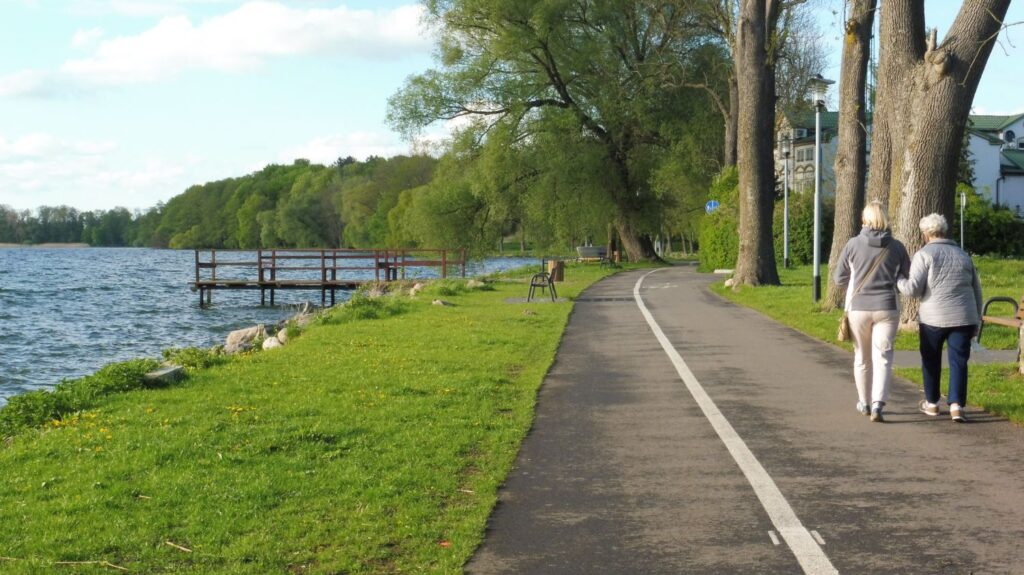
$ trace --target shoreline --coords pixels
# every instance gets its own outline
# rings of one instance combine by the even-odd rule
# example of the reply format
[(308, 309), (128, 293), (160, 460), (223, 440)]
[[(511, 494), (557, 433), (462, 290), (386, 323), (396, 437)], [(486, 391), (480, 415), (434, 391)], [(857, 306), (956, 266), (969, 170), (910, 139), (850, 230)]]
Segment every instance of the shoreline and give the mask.
[(31, 244), (0, 243), (0, 249), (5, 248), (45, 248), (49, 249), (58, 248), (64, 249), (65, 248), (87, 248), (92, 247), (88, 244), (84, 243), (53, 243)]

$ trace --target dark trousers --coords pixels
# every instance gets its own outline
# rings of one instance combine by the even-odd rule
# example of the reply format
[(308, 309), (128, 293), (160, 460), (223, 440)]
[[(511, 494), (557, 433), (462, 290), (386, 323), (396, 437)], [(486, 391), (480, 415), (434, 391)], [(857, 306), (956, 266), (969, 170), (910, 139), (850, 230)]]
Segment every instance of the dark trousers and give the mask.
[(922, 360), (923, 380), (926, 400), (931, 403), (937, 403), (940, 396), (941, 357), (944, 343), (948, 345), (949, 389), (947, 400), (949, 404), (956, 403), (965, 407), (967, 396), (968, 364), (971, 348), (971, 340), (976, 330), (976, 326), (972, 325), (952, 327), (935, 327), (920, 323), (919, 327), (920, 351)]

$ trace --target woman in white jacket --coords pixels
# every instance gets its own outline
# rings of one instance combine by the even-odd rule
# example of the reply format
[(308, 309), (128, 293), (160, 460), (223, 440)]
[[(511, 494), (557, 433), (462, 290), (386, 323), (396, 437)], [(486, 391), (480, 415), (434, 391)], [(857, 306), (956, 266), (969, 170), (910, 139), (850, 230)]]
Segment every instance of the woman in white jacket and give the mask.
[(947, 399), (952, 420), (961, 423), (966, 421), (963, 410), (967, 401), (967, 377), (972, 338), (977, 335), (981, 317), (982, 295), (979, 278), (971, 257), (951, 240), (947, 239), (948, 223), (942, 215), (934, 213), (923, 217), (918, 225), (926, 244), (913, 257), (908, 279), (899, 279), (897, 286), (904, 295), (921, 299), (919, 311), (919, 330), (925, 398), (919, 405), (920, 411), (931, 416), (939, 415), (941, 356), (944, 344), (948, 345), (949, 391)]

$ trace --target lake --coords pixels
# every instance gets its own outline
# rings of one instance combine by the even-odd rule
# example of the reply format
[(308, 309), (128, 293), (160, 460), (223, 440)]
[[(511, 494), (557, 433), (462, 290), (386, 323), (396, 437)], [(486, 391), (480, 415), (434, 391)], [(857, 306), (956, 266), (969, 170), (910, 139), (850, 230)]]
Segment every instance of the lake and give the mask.
[[(0, 324), (5, 328), (0, 343), (0, 406), (7, 397), (29, 390), (52, 387), (63, 379), (91, 374), (107, 363), (142, 357), (159, 358), (162, 350), (171, 347), (209, 347), (222, 342), (230, 331), (260, 323), (270, 324), (293, 315), (300, 304), (307, 301), (319, 304), (320, 290), (277, 291), (275, 306), (259, 306), (259, 290), (217, 290), (213, 295), (213, 305), (202, 309), (187, 283), (194, 279), (194, 251), (129, 248), (0, 248)], [(467, 265), (467, 275), (481, 275), (515, 267), (538, 264), (540, 260), (529, 258), (490, 258)], [(433, 277), (433, 270), (423, 270), (421, 277)], [(341, 300), (348, 299), (348, 293), (338, 292)]]

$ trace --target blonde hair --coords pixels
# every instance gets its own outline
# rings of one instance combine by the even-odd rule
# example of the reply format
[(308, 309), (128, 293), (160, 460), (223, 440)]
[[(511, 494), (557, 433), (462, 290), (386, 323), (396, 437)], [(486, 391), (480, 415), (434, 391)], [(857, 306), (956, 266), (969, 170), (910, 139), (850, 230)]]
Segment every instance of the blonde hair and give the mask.
[(882, 205), (880, 201), (875, 200), (868, 203), (862, 211), (862, 224), (867, 227), (874, 230), (885, 230), (889, 228), (889, 221)]
[(923, 217), (919, 223), (919, 229), (924, 234), (934, 238), (945, 238), (948, 231), (948, 224), (946, 218), (942, 215), (937, 213), (933, 213)]

